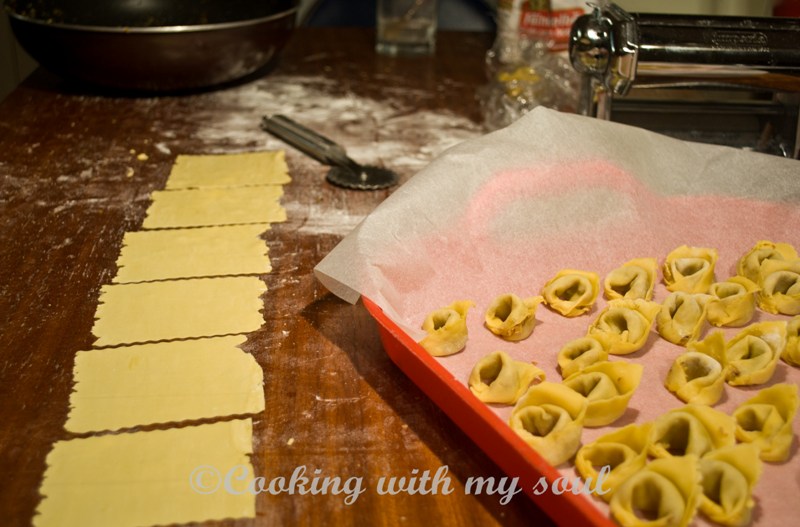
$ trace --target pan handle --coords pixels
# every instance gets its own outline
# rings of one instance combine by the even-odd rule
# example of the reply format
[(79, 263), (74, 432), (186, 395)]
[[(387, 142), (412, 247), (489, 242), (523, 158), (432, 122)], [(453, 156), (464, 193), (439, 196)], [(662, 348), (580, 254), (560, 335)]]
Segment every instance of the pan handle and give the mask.
[(348, 157), (344, 148), (331, 140), (309, 129), (282, 115), (273, 115), (262, 117), (261, 128), (308, 155), (326, 165), (349, 166), (353, 163)]

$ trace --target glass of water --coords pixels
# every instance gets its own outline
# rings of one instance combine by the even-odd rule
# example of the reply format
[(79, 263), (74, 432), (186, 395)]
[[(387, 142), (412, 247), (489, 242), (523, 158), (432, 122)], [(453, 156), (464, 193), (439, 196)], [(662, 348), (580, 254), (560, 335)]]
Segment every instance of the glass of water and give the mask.
[(425, 55), (433, 53), (435, 49), (437, 22), (437, 0), (377, 0), (377, 36), (376, 49), (378, 53), (389, 55)]

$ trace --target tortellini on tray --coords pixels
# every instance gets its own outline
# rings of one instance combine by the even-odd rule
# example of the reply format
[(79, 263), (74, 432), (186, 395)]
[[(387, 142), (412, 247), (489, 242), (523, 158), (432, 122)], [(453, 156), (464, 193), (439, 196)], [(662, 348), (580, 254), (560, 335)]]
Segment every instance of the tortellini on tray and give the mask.
[(657, 278), (657, 272), (658, 264), (656, 258), (636, 258), (628, 261), (621, 266), (607, 274), (604, 280), (604, 290), (606, 298), (610, 300), (623, 298), (651, 300)]
[(659, 458), (672, 456), (677, 457), (688, 455), (694, 455), (700, 457), (710, 451), (720, 447), (733, 445), (735, 441), (735, 432), (736, 426), (732, 417), (722, 412), (703, 405), (690, 404), (667, 412), (658, 417), (654, 422), (651, 430), (649, 450), (651, 455)]
[(526, 339), (532, 332), (536, 321), (535, 316), (537, 306), (542, 302), (543, 298), (539, 296), (523, 299), (514, 294), (504, 294), (495, 298), (485, 313), (485, 325), (494, 334), (508, 341), (518, 341)]
[(690, 523), (696, 513), (702, 492), (698, 460), (694, 455), (681, 458), (669, 459), (658, 459), (651, 462), (642, 469), (628, 478), (615, 492), (610, 503), (611, 515), (624, 527), (643, 527), (648, 526), (671, 527), (685, 527)]
[(747, 278), (753, 282), (759, 283), (761, 275), (761, 267), (764, 262), (768, 260), (792, 260), (798, 258), (798, 254), (792, 245), (785, 243), (776, 243), (769, 241), (763, 240), (757, 242), (746, 254), (741, 257), (737, 264), (737, 274)]
[(703, 493), (700, 499), (699, 507), (702, 513), (714, 522), (729, 526), (742, 526), (750, 523), (754, 501), (752, 497), (753, 489), (762, 472), (762, 464), (759, 458), (759, 448), (747, 443), (718, 449), (710, 452), (700, 459), (699, 468), (702, 478)]
[(643, 368), (640, 364), (619, 361), (611, 362), (605, 361), (589, 366), (564, 380), (563, 384), (574, 390), (586, 398), (588, 402), (584, 426), (591, 427), (605, 426), (612, 423), (624, 414), (629, 401), (641, 380)]
[(675, 249), (667, 255), (662, 270), (665, 285), (669, 291), (681, 291), (689, 293), (706, 293), (714, 281), (715, 266), (718, 258), (718, 252), (714, 248), (691, 247), (685, 245)]
[(786, 343), (786, 321), (767, 321), (750, 325), (741, 331), (726, 344), (726, 379), (729, 385), (745, 385), (764, 384), (770, 380)]
[(562, 384), (545, 381), (531, 387), (520, 399), (512, 412), (509, 423), (511, 428), (529, 445), (551, 465), (556, 466), (569, 460), (579, 448), (587, 406), (587, 402), (584, 397)]
[(546, 376), (544, 371), (530, 363), (514, 360), (506, 353), (502, 351), (495, 351), (482, 358), (477, 362), (472, 370), (468, 380), (469, 387), (473, 394), (480, 400), (487, 403), (496, 403), (511, 404), (515, 403), (534, 381), (544, 381)]
[(698, 339), (706, 320), (706, 304), (711, 296), (704, 294), (695, 294), (676, 291), (669, 294), (661, 306), (656, 319), (657, 330), (663, 339), (678, 345), (684, 346), (690, 341)]
[(566, 378), (591, 365), (608, 360), (608, 354), (599, 341), (592, 337), (582, 337), (571, 341), (564, 345), (559, 352), (557, 358), (557, 362), (561, 372), (562, 377)]
[(792, 260), (770, 260), (764, 261), (761, 267), (761, 279), (759, 283), (761, 290), (757, 297), (758, 306), (763, 310), (772, 314), (795, 315), (800, 314), (800, 259)]
[(708, 291), (712, 298), (707, 303), (707, 319), (713, 326), (742, 326), (750, 322), (755, 314), (757, 292), (761, 290), (756, 283), (747, 278), (740, 276), (735, 276), (725, 281), (714, 283)]
[(781, 358), (787, 363), (796, 367), (800, 367), (800, 314), (791, 319), (787, 324), (787, 340)]
[(784, 462), (789, 456), (792, 442), (794, 438), (792, 424), (798, 409), (798, 385), (784, 383), (780, 383), (761, 390), (753, 397), (741, 404), (733, 413), (736, 426), (735, 431), (736, 437), (740, 442), (753, 443), (760, 449), (760, 458), (765, 461), (774, 462)]
[(545, 305), (566, 317), (576, 317), (590, 310), (597, 298), (599, 290), (599, 277), (597, 273), (578, 270), (567, 269), (558, 272), (555, 276), (546, 283), (542, 291)]
[(676, 358), (667, 375), (665, 382), (665, 387), (683, 401), (687, 403), (714, 405), (720, 398), (724, 390), (725, 380), (724, 370), (721, 364), (712, 356), (696, 351), (687, 351)]
[(428, 334), (418, 343), (433, 356), (447, 356), (460, 352), (466, 345), (468, 338), (466, 318), (468, 310), (475, 305), (472, 301), (463, 300), (454, 302), (449, 306), (435, 310), (427, 316), (422, 325), (422, 329)]
[(647, 464), (648, 449), (648, 439), (651, 423), (646, 423), (641, 425), (631, 424), (603, 435), (593, 442), (581, 447), (576, 455), (575, 462), (576, 469), (583, 479), (587, 481), (591, 478), (593, 482), (599, 481), (600, 475), (596, 467), (608, 467), (608, 471), (604, 476), (602, 482), (602, 488), (595, 487), (599, 496), (606, 501), (610, 500), (614, 493), (625, 480), (643, 468)]
[(660, 309), (659, 305), (653, 302), (636, 299), (632, 300), (623, 299), (609, 301), (607, 306), (598, 316), (589, 328), (588, 335), (598, 340), (609, 354), (622, 355), (634, 352), (642, 348), (646, 342), (654, 320)]

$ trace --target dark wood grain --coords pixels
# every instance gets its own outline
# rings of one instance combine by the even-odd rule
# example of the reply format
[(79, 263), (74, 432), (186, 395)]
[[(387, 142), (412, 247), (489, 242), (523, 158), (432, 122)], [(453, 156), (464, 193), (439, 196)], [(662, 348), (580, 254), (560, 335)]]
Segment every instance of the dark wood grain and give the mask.
[[(140, 229), (151, 191), (162, 188), (176, 153), (202, 153), (206, 145), (195, 138), (205, 121), (234, 110), (217, 105), (207, 93), (160, 97), (96, 96), (39, 70), (0, 105), (0, 516), (4, 525), (29, 525), (40, 498), (38, 490), (52, 443), (72, 436), (64, 432), (75, 352), (92, 347), (91, 329), (100, 287), (114, 277), (123, 232)], [(465, 496), (462, 482), (469, 476), (501, 476), (499, 469), (389, 360), (381, 347), (374, 323), (361, 305), (351, 306), (333, 297), (313, 278), (312, 268), (342, 237), (338, 232), (304, 232), (302, 212), (308, 205), (365, 215), (388, 195), (388, 191), (360, 193), (338, 189), (323, 182), (324, 168), (301, 162), (298, 153), (287, 157), (293, 178), (282, 203), (290, 207), (289, 220), (265, 233), (275, 271), (263, 277), (268, 287), (264, 326), (250, 337), (244, 348), (255, 356), (265, 372), (266, 411), (255, 416), (254, 464), (258, 473), (267, 477), (288, 476), (301, 464), (329, 476), (360, 476), (369, 489), (382, 477), (448, 467), (455, 491), (449, 495), (380, 496), (369, 490), (350, 506), (336, 495), (259, 495), (256, 520), (230, 521), (225, 525), (547, 525), (550, 521), (526, 498), (519, 496), (503, 507), (494, 496)], [(441, 33), (434, 58), (395, 59), (374, 55), (372, 31), (304, 29), (296, 33), (274, 71), (252, 83), (269, 83), (270, 75), (325, 75), (332, 93), (350, 93), (382, 101), (387, 88), (413, 108), (449, 111), (478, 123), (480, 116), (475, 90), (484, 83), (483, 56), (490, 42), (489, 34)], [(153, 149), (153, 122), (173, 133), (159, 139), (167, 148)], [(133, 152), (148, 152), (148, 162), (138, 161)], [(259, 147), (245, 142), (233, 145), (240, 149)]]

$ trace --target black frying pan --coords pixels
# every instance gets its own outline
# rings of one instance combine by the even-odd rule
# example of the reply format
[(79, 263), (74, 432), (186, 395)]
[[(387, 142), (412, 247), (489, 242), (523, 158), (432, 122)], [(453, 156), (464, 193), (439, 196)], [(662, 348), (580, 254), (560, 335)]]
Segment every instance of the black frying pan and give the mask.
[(14, 32), (23, 48), (44, 67), (64, 77), (103, 87), (127, 90), (170, 91), (209, 87), (243, 78), (267, 67), (287, 41), (294, 27), (298, 0), (6, 0), (5, 5)]

